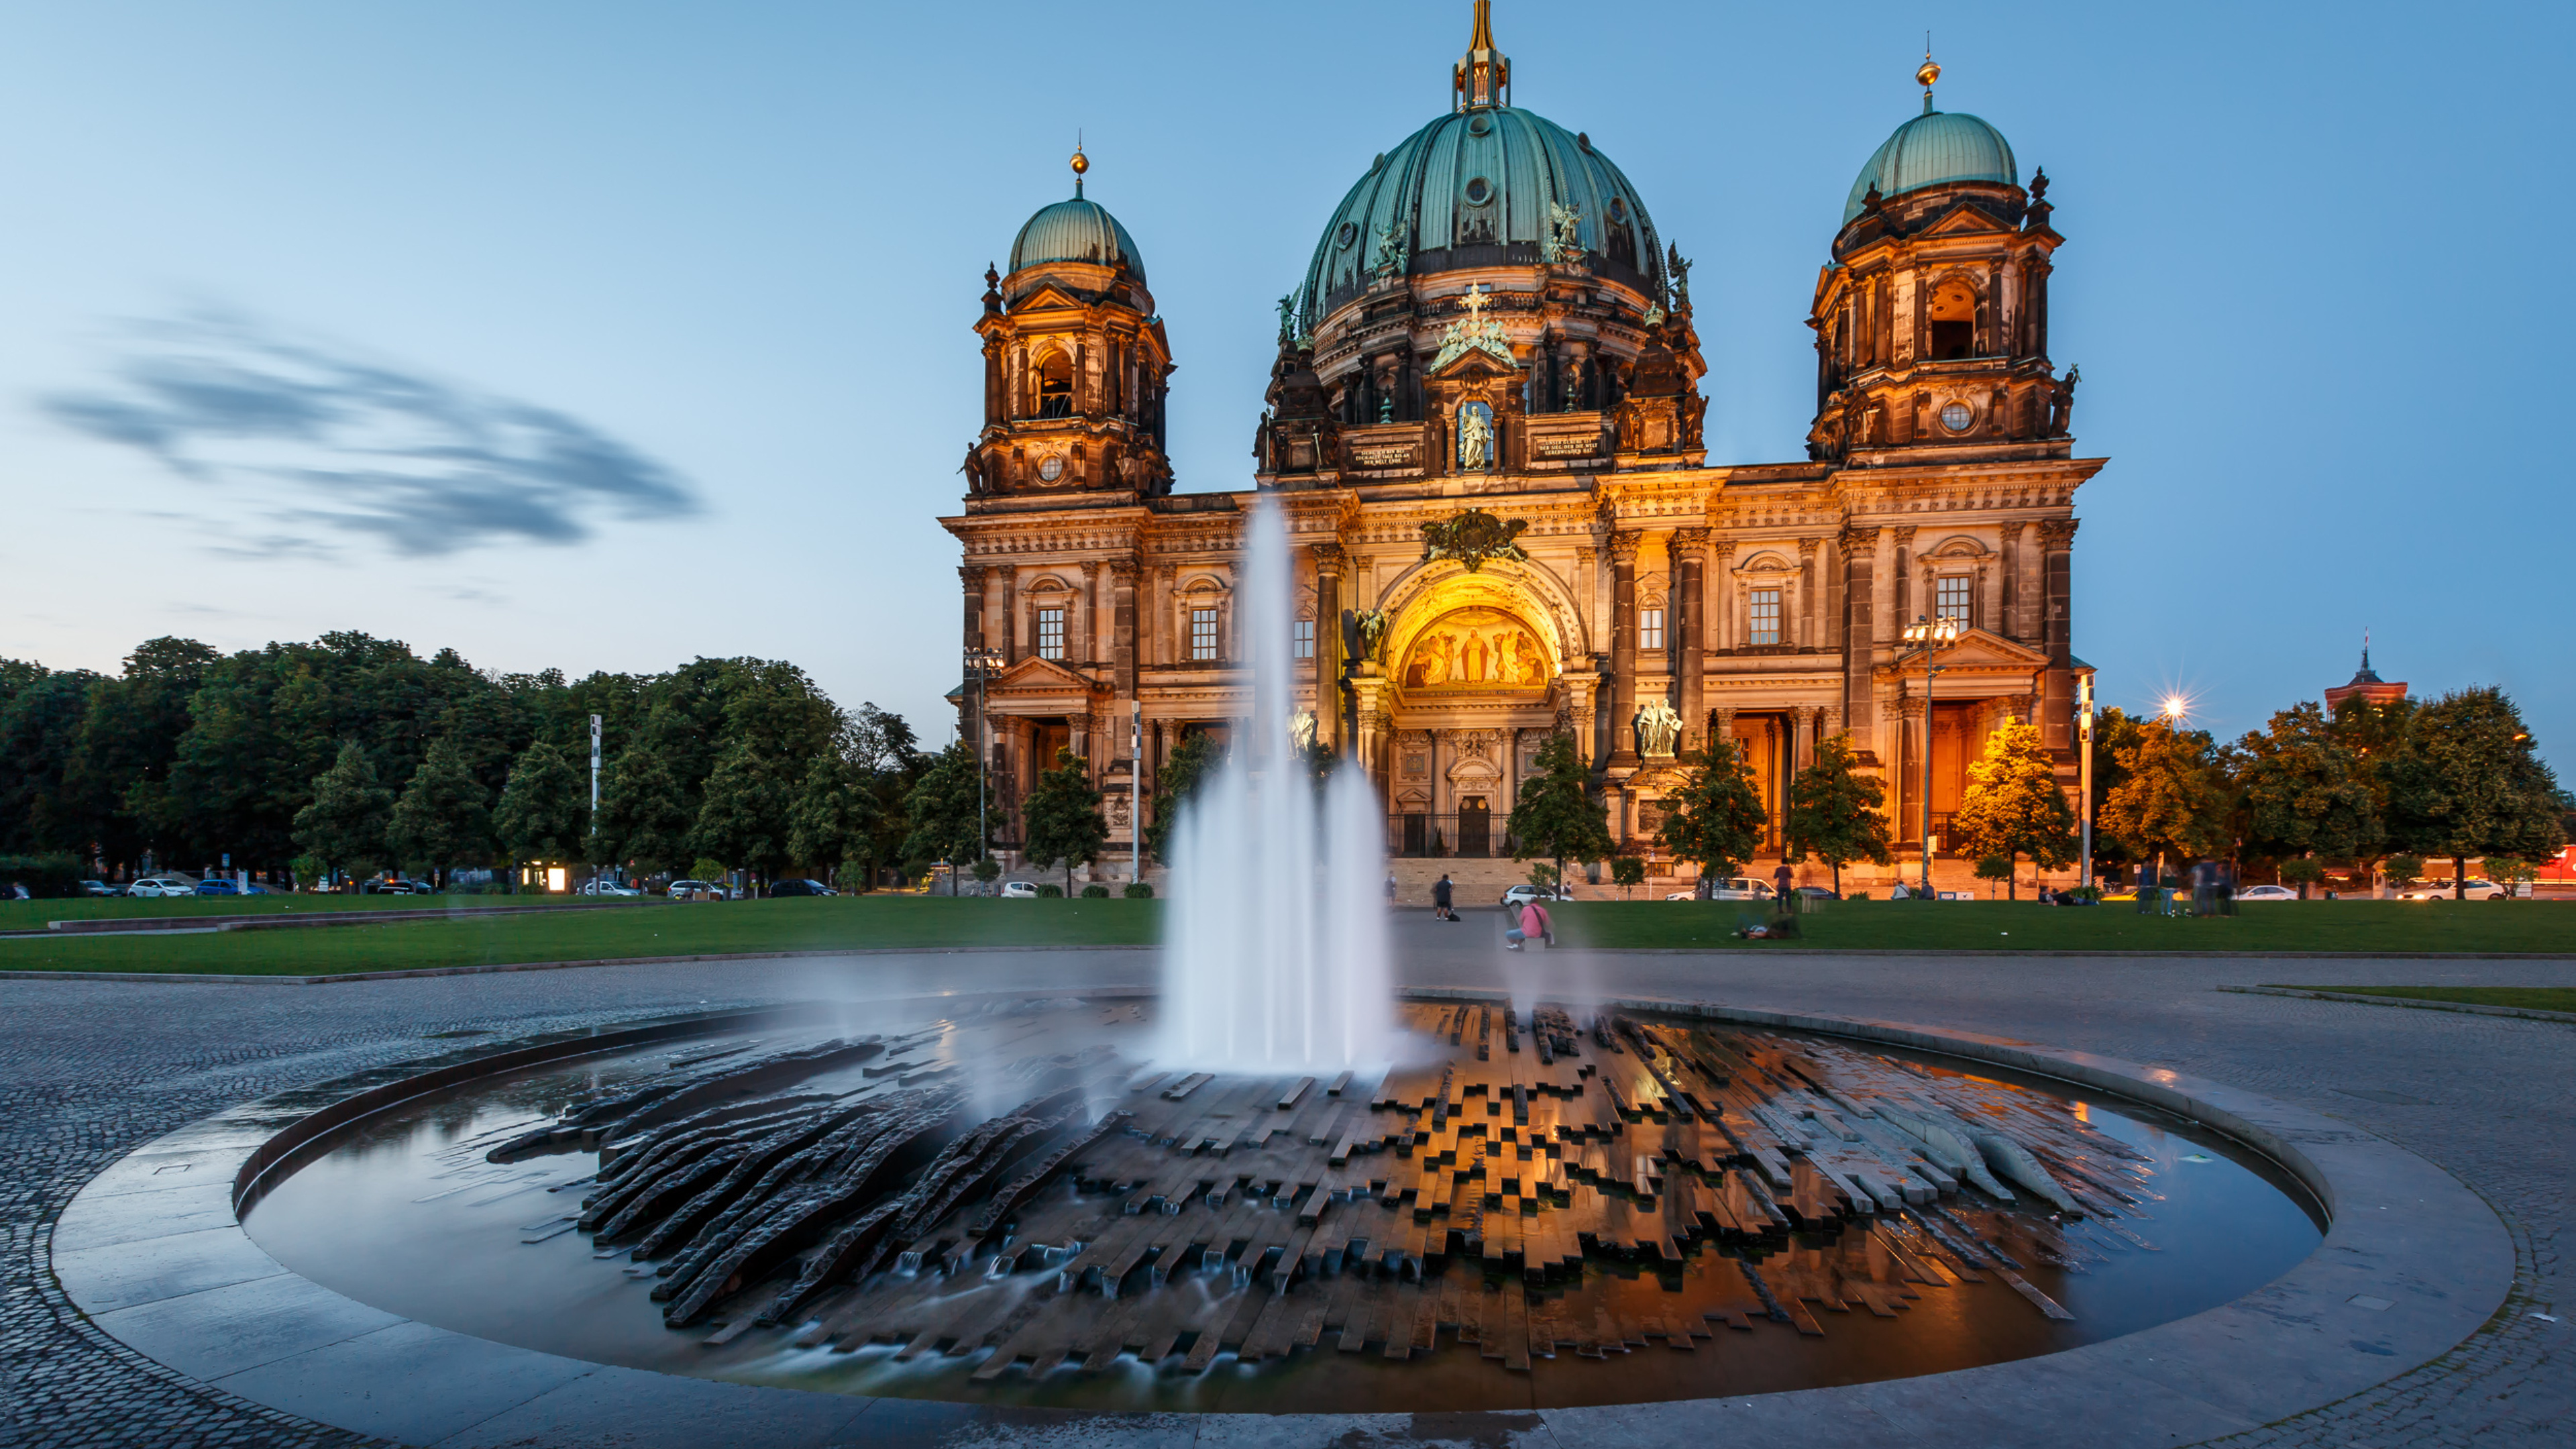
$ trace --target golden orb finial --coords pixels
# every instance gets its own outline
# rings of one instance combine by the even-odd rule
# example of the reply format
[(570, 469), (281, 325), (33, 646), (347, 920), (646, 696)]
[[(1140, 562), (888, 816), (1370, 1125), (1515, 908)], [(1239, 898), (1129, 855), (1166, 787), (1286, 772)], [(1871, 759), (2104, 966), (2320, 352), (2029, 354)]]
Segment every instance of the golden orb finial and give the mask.
[(1941, 74), (1941, 68), (1936, 62), (1932, 61), (1927, 53), (1926, 59), (1915, 74), (1916, 81), (1928, 90), (1937, 82)]
[(1078, 148), (1070, 158), (1069, 164), (1074, 173), (1079, 177), (1087, 173), (1090, 165), (1083, 151)]

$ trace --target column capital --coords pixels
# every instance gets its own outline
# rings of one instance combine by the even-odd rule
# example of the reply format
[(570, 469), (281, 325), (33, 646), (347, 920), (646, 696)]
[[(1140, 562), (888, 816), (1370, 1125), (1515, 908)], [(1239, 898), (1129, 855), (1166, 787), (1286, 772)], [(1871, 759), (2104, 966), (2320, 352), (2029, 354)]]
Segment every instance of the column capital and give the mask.
[(1818, 551), (1820, 540), (1814, 537), (1805, 537), (1796, 541), (1801, 558), (1812, 558)]
[(1673, 530), (1672, 539), (1674, 547), (1680, 550), (1697, 552), (1707, 549), (1711, 539), (1711, 530), (1705, 527), (1689, 527)]
[(2065, 550), (2070, 548), (2080, 522), (2073, 518), (2041, 520), (2038, 525), (2043, 545), (2050, 550)]
[(1846, 527), (1838, 537), (1837, 541), (1846, 558), (1871, 553), (1875, 549), (1880, 531), (1877, 527), (1855, 527)]
[(1614, 563), (1633, 564), (1638, 554), (1642, 541), (1642, 533), (1637, 530), (1616, 530), (1611, 533), (1609, 543)]
[(1909, 547), (1918, 532), (1917, 525), (1898, 525), (1893, 530), (1895, 542), (1899, 548)]
[(1114, 584), (1133, 584), (1140, 571), (1140, 565), (1132, 558), (1112, 558), (1105, 563)]
[(969, 563), (959, 566), (958, 573), (962, 583), (969, 588), (980, 588), (990, 571), (985, 565)]
[(1079, 566), (1080, 570), (1087, 582), (1096, 580), (1102, 567), (1102, 561), (1095, 559), (1081, 560)]

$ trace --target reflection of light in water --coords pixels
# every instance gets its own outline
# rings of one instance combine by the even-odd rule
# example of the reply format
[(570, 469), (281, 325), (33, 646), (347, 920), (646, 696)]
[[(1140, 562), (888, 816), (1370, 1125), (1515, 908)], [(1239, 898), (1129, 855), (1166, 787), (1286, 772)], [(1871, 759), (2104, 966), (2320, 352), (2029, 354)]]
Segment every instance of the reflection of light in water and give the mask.
[(2071, 1103), (2073, 1114), (2078, 1120), (2089, 1124), (2091, 1120), (2088, 1103), (2078, 1100)]

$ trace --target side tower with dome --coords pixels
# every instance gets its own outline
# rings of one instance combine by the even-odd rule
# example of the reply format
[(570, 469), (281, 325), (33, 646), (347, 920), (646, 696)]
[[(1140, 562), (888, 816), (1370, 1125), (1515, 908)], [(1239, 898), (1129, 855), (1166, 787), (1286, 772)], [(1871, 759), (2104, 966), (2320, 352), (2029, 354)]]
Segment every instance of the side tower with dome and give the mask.
[[(1866, 163), (1832, 237), (1809, 320), (1818, 350), (1818, 401), (1804, 461), (1709, 461), (1688, 264), (1602, 143), (1511, 104), (1512, 63), (1495, 41), (1489, 0), (1476, 0), (1468, 49), (1448, 70), (1438, 114), (1369, 163), (1328, 214), (1303, 276), (1279, 300), (1279, 338), (1245, 477), (1175, 492), (1162, 437), (1170, 354), (1134, 241), (1109, 213), (1078, 195), (1035, 214), (984, 294), (985, 406), (961, 514), (941, 520), (962, 544), (966, 647), (997, 662), (982, 691), (958, 690), (963, 726), (989, 720), (999, 849), (1018, 842), (1017, 803), (1064, 748), (1104, 787), (1113, 843), (1129, 840), (1128, 784), (1152, 782), (1188, 734), (1225, 734), (1252, 705), (1233, 608), (1245, 513), (1263, 495), (1284, 513), (1295, 552), (1300, 730), (1367, 769), (1385, 802), (1388, 853), (1474, 876), (1477, 858), (1514, 878), (1506, 818), (1544, 740), (1571, 731), (1623, 845), (1673, 875), (1652, 840), (1695, 752), (1727, 740), (1750, 765), (1778, 851), (1789, 780), (1837, 735), (1885, 782), (1893, 832), (1912, 867), (1928, 774), (1937, 868), (1966, 882), (1943, 837), (1985, 736), (2011, 716), (2036, 719), (2073, 783), (2071, 584), (2074, 492), (2105, 460), (2076, 457), (2068, 428), (2074, 376), (2050, 362), (2046, 296), (2056, 233), (2040, 175), (2025, 188), (2009, 143), (1984, 120), (1935, 110), (1929, 96)], [(1932, 678), (1902, 636), (1910, 622), (1939, 616), (1959, 634)]]

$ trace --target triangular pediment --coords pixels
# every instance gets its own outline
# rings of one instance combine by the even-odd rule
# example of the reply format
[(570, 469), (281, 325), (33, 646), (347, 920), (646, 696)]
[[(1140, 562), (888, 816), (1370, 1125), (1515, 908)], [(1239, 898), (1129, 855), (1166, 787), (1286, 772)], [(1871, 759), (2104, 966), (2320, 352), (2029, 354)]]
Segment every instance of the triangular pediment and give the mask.
[(1059, 662), (1031, 656), (1009, 667), (993, 678), (988, 688), (995, 692), (1052, 693), (1070, 690), (1088, 692), (1092, 686), (1089, 680)]
[(1507, 356), (1497, 355), (1488, 344), (1470, 344), (1451, 357), (1428, 370), (1425, 376), (1430, 379), (1475, 381), (1513, 376), (1522, 370), (1519, 364)]
[(1035, 288), (1016, 299), (1010, 308), (1010, 314), (1016, 318), (1032, 312), (1086, 309), (1090, 304), (1087, 299), (1053, 282), (1042, 282)]
[(1944, 671), (1953, 673), (1965, 670), (1993, 670), (2021, 672), (2048, 667), (2050, 660), (2045, 652), (1981, 629), (1973, 628), (1962, 632), (1956, 642), (1936, 656), (1935, 661)]
[(1977, 233), (2010, 233), (2014, 228), (1973, 202), (1962, 201), (1940, 217), (1915, 233), (1918, 238)]

